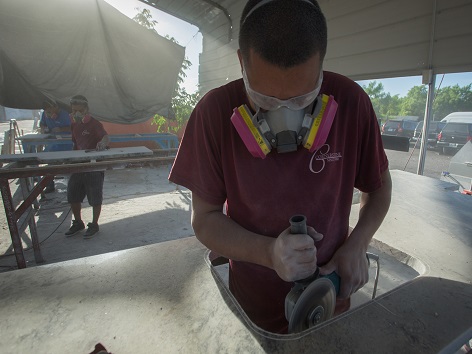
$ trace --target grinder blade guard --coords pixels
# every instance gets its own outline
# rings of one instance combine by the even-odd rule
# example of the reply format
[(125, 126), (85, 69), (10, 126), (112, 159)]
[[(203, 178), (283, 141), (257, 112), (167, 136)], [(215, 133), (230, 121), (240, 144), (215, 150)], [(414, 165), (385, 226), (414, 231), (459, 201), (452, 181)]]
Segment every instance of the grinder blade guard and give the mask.
[(334, 286), (330, 280), (326, 278), (320, 278), (310, 283), (306, 287), (301, 283), (297, 283), (287, 296), (285, 300), (285, 313), (286, 317), (289, 322), (288, 333), (297, 333), (312, 327), (331, 318), (333, 316), (336, 303), (336, 292)]
[[(297, 333), (307, 329), (331, 318), (334, 313), (336, 302), (336, 295), (339, 290), (339, 278), (337, 274), (333, 273), (326, 277), (320, 277), (318, 268), (313, 275), (305, 279), (295, 281), (295, 285), (287, 295), (285, 301), (285, 317), (289, 323), (288, 330), (289, 333)], [(290, 220), (292, 234), (307, 234), (306, 219), (305, 215), (294, 215)]]

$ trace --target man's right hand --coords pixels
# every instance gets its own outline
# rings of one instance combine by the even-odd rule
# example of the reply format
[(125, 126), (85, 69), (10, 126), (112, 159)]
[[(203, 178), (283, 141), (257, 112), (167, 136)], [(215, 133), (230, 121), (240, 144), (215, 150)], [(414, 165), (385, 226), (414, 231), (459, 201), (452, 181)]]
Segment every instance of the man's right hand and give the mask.
[(307, 230), (308, 234), (290, 234), (290, 226), (285, 230), (274, 240), (272, 252), (272, 259), (273, 267), (281, 279), (285, 281), (294, 281), (306, 278), (312, 275), (317, 270), (317, 258), (316, 256), (317, 250), (314, 243), (322, 239), (323, 235), (317, 232), (313, 227), (307, 226)]

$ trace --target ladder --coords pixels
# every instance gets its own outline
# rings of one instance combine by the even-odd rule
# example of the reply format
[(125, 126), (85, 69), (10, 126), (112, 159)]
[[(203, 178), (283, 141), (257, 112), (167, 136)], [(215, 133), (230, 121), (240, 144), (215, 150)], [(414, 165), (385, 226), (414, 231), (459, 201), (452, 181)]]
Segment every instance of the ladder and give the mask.
[(22, 146), (20, 142), (16, 138), (22, 135), (21, 133), (17, 122), (16, 119), (10, 119), (10, 123), (9, 130), (5, 131), (4, 141), (4, 145), (2, 146), (1, 153), (4, 154), (14, 154), (16, 153), (15, 144), (15, 140), (17, 143), (19, 152), (22, 153)]

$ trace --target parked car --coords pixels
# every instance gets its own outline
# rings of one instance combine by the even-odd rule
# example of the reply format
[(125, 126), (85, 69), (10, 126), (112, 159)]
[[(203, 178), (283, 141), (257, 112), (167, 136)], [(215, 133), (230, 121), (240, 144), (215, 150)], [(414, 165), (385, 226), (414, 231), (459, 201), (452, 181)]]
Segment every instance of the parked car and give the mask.
[[(441, 131), (446, 124), (446, 122), (431, 121), (428, 128), (427, 147), (430, 148), (435, 149), (437, 145), (438, 136)], [(421, 138), (423, 127), (423, 121), (419, 122), (414, 131), (414, 134), (410, 142), (416, 144), (417, 140)], [(417, 144), (420, 144), (419, 140)]]
[(381, 133), (385, 135), (392, 135), (406, 137), (410, 139), (413, 137), (414, 131), (418, 123), (417, 121), (409, 120), (388, 119), (382, 126)]
[(450, 151), (457, 151), (461, 149), (468, 141), (472, 141), (472, 123), (464, 123), (450, 122), (445, 125), (441, 131), (438, 136), (437, 147), (440, 153), (446, 154)]

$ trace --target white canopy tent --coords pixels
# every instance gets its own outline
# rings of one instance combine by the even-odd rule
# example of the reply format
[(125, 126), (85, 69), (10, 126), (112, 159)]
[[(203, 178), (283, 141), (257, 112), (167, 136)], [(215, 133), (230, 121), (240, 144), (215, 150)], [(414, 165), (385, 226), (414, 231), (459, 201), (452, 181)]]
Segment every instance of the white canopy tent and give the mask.
[(179, 72), (184, 58), (184, 48), (160, 36), (125, 16), (103, 0), (0, 0), (0, 105), (13, 108), (38, 109), (45, 98), (50, 98), (67, 107), (71, 97), (77, 94), (87, 96), (91, 111), (98, 119), (118, 123), (135, 123), (147, 120), (157, 113), (167, 115)]

